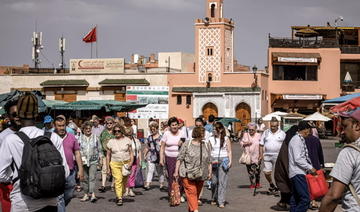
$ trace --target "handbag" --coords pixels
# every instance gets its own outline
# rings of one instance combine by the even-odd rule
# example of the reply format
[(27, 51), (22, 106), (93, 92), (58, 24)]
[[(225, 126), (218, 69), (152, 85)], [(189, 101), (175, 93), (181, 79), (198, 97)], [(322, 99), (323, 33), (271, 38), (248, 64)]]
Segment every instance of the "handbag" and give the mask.
[(306, 176), (306, 180), (308, 185), (308, 189), (310, 194), (310, 199), (312, 200), (317, 199), (324, 196), (328, 191), (328, 183), (326, 182), (323, 170), (318, 170), (316, 171), (317, 175), (307, 174)]
[(126, 176), (125, 177), (130, 175), (131, 173), (131, 172), (127, 164), (124, 164), (122, 167), (122, 176)]
[(142, 167), (138, 167), (136, 170), (135, 183), (135, 188), (140, 188), (144, 187), (144, 183), (143, 174), (141, 168)]
[(243, 152), (239, 160), (239, 161), (241, 164), (250, 165), (251, 163), (251, 158), (249, 153), (245, 151), (243, 151)]
[(151, 134), (151, 143), (153, 144), (154, 148), (153, 152), (151, 149), (151, 145), (149, 142), (150, 154), (150, 158), (149, 156), (150, 162), (155, 163), (159, 163), (160, 155), (159, 151), (157, 150), (157, 146), (156, 142), (153, 137)]
[(178, 180), (174, 180), (171, 186), (170, 199), (170, 206), (176, 206), (180, 205), (181, 198), (180, 191), (180, 186), (178, 182), (176, 181)]
[[(200, 143), (200, 166), (195, 166), (189, 169), (187, 168), (185, 160), (184, 163), (186, 171), (186, 175), (188, 179), (193, 180), (197, 180), (203, 176), (202, 161), (202, 143)], [(191, 144), (191, 141), (189, 141), (188, 148)]]
[[(239, 163), (247, 165), (250, 165), (251, 163), (251, 156), (249, 152), (248, 153), (244, 147), (244, 150), (239, 160)], [(249, 134), (246, 135), (248, 135), (248, 139), (250, 140), (249, 138)]]

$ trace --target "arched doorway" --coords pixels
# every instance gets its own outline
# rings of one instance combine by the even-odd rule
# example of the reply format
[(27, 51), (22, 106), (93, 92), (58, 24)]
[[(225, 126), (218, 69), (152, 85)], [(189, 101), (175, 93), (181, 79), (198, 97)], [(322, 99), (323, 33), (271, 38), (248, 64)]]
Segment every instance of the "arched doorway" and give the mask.
[(245, 103), (241, 102), (243, 103), (238, 104), (236, 108), (236, 118), (240, 120), (241, 120), (241, 122), (237, 122), (235, 126), (235, 130), (237, 131), (242, 130), (250, 121), (251, 123), (251, 109), (249, 105)]
[(218, 110), (216, 105), (212, 103), (208, 103), (204, 105), (202, 109), (202, 112), (205, 119), (208, 120), (208, 118), (211, 114), (212, 115), (216, 117), (218, 117)]

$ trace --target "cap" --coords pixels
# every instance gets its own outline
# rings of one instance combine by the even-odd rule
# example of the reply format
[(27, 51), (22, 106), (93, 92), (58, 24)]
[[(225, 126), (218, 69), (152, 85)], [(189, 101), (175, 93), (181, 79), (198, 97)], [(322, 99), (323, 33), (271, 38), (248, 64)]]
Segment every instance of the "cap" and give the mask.
[(35, 119), (38, 115), (38, 102), (37, 97), (33, 94), (29, 92), (26, 92), (24, 96), (20, 97), (17, 104), (18, 114), (19, 118), (28, 119)]
[(44, 121), (42, 122), (45, 124), (50, 123), (54, 120), (53, 119), (50, 115), (48, 115), (44, 117)]
[(342, 117), (348, 118), (352, 118), (358, 121), (360, 121), (360, 108), (357, 108), (357, 109), (347, 112), (341, 112), (338, 114)]
[(92, 120), (100, 120), (100, 118), (98, 116), (94, 115), (92, 116)]
[(58, 115), (58, 117), (57, 115), (55, 119), (62, 119), (66, 121), (66, 117), (63, 115)]
[(178, 119), (179, 124), (180, 123), (184, 123), (185, 122), (181, 119)]
[(114, 121), (113, 117), (109, 116), (107, 116), (104, 118), (106, 122), (109, 121)]
[(300, 131), (306, 129), (311, 129), (312, 128), (307, 121), (300, 121), (298, 124), (298, 130)]

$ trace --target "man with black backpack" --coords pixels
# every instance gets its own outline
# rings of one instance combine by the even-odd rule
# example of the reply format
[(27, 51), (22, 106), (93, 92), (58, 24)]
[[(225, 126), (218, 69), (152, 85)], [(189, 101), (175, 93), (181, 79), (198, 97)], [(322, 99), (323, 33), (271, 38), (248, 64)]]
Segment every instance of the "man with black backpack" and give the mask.
[[(65, 180), (69, 173), (69, 169), (66, 162), (61, 138), (54, 133), (44, 134), (44, 131), (35, 127), (35, 119), (38, 115), (38, 104), (36, 96), (27, 92), (24, 96), (20, 97), (17, 105), (18, 113), (22, 127), (19, 131), (6, 137), (0, 148), (0, 182), (13, 182), (13, 189), (11, 193), (11, 212), (23, 212), (32, 211), (48, 212), (57, 211), (57, 197), (64, 192)], [(8, 169), (10, 166), (13, 170), (13, 174), (9, 174)]]

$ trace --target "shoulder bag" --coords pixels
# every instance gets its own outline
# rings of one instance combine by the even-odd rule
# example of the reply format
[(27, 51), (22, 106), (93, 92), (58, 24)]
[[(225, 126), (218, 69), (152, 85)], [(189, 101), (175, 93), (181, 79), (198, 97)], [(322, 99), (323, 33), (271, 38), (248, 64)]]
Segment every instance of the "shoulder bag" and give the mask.
[[(183, 160), (185, 167), (186, 171), (186, 175), (188, 179), (192, 180), (196, 180), (200, 179), (203, 175), (202, 162), (202, 141), (200, 144), (200, 166), (193, 165), (195, 166), (191, 168), (187, 168), (185, 158), (184, 161)], [(191, 144), (191, 142), (190, 140), (187, 149), (188, 152)]]
[[(248, 153), (244, 147), (244, 150), (239, 160), (239, 163), (247, 165), (250, 165), (251, 163), (251, 156), (249, 152)], [(247, 134), (248, 138), (249, 142), (250, 141), (249, 134)]]

